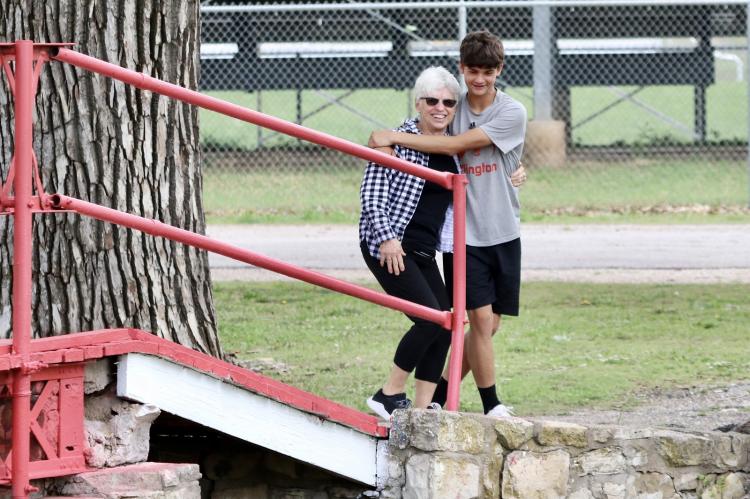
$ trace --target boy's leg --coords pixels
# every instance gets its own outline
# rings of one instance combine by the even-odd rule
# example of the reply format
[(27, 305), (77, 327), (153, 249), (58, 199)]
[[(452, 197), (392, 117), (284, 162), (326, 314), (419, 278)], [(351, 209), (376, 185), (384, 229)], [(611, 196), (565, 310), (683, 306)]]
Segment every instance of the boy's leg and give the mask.
[(494, 331), (493, 327), (495, 322), (491, 304), (487, 305), (468, 312), (471, 333), (467, 335), (465, 344), (469, 366), (465, 366), (471, 369), (478, 388), (486, 388), (495, 384), (494, 352), (492, 338)]
[[(495, 383), (494, 355), (492, 338), (501, 324), (501, 314), (518, 315), (518, 295), (520, 283), (520, 239), (492, 247), (484, 248), (467, 247), (467, 276), (471, 274), (471, 279), (467, 279), (467, 307), (474, 307), (469, 312), (470, 331), (465, 335), (462, 369), (462, 378), (472, 369), (482, 399), (485, 413), (491, 411), (495, 405), (501, 404), (496, 394)], [(433, 401), (443, 404), (447, 396), (447, 383), (448, 373), (447, 367), (438, 383)], [(444, 266), (447, 282), (452, 271), (452, 258), (444, 258)]]

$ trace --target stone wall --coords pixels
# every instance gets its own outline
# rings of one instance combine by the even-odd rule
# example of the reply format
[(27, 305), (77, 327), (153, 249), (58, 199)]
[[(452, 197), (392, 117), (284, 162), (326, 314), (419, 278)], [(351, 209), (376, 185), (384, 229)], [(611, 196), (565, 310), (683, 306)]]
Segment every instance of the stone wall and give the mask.
[(687, 498), (716, 499), (750, 499), (750, 435), (714, 432), (680, 432), (667, 429), (637, 429), (613, 426), (590, 426), (546, 421), (534, 422), (518, 418), (493, 419), (478, 415), (459, 414), (442, 411), (411, 410), (397, 412), (390, 432), (388, 476), (382, 484), (381, 497), (410, 499), (475, 498), (532, 499), (540, 498), (601, 499), (677, 499)]
[[(86, 463), (101, 470), (62, 479), (35, 481), (40, 490), (33, 498), (52, 494), (116, 498), (147, 497), (154, 499), (245, 499), (335, 499), (371, 497), (417, 499), (503, 498), (508, 499), (750, 499), (750, 434), (706, 432), (680, 432), (668, 429), (590, 426), (515, 418), (493, 419), (478, 415), (422, 410), (396, 411), (386, 451), (377, 492), (287, 457), (186, 422), (166, 419), (156, 434), (152, 431), (163, 417), (155, 407), (131, 403), (118, 398), (114, 392), (111, 360), (104, 360), (88, 365), (86, 372), (86, 431), (89, 449)], [(144, 463), (147, 458), (160, 463)]]

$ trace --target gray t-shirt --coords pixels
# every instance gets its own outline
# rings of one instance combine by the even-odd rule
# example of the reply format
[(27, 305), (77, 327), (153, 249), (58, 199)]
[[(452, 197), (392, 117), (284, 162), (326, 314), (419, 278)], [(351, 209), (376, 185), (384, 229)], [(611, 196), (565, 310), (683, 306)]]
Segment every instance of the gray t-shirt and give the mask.
[(467, 217), (466, 240), (468, 245), (484, 247), (504, 243), (520, 237), (520, 206), (517, 189), (512, 186), (509, 175), (519, 167), (524, 141), (527, 115), (524, 107), (517, 101), (498, 90), (493, 104), (479, 114), (472, 112), (464, 95), (459, 101), (457, 112), (451, 127), (451, 133), (457, 135), (479, 126), (494, 144), (475, 150), (468, 150), (459, 155), (461, 172), (467, 175), (469, 182), (467, 190)]

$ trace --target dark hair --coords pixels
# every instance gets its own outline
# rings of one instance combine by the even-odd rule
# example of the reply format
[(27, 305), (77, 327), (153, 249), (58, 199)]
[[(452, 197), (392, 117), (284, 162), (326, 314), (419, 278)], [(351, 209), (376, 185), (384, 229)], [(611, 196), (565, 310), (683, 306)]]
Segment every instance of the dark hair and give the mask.
[(468, 33), (461, 42), (460, 51), (460, 62), (465, 66), (469, 66), (485, 68), (497, 68), (502, 66), (504, 62), (504, 49), (501, 40), (496, 36), (485, 30)]

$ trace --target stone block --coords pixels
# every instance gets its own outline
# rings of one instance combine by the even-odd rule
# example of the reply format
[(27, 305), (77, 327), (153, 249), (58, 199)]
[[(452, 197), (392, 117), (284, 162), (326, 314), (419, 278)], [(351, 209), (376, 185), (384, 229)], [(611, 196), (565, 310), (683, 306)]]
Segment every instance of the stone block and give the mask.
[(405, 449), (409, 446), (411, 429), (410, 420), (411, 422), (410, 411), (404, 410), (397, 410), (392, 413), (391, 428), (389, 434), (389, 445), (401, 450)]
[(632, 440), (647, 439), (653, 437), (654, 433), (653, 429), (647, 428), (619, 427), (613, 427), (613, 438), (617, 440)]
[(675, 474), (673, 478), (675, 489), (677, 492), (696, 490), (698, 487), (698, 483), (699, 475), (694, 472), (687, 472), (685, 473)]
[(480, 467), (472, 458), (447, 454), (415, 454), (406, 463), (406, 483), (403, 490), (403, 499), (435, 499), (440, 498), (463, 499), (471, 499), (483, 497), (480, 487)]
[(649, 450), (654, 447), (644, 442), (644, 445), (632, 446), (627, 446), (623, 448), (623, 454), (626, 458), (629, 466), (631, 466), (637, 470), (641, 471), (648, 467), (650, 461), (649, 458)]
[(750, 494), (750, 476), (743, 473), (728, 473), (719, 478), (718, 483), (723, 477), (723, 486), (721, 492), (721, 499), (747, 499)]
[(580, 448), (585, 448), (588, 444), (586, 427), (573, 423), (549, 421), (538, 422), (536, 439), (539, 444), (549, 446), (568, 446)]
[(701, 499), (747, 499), (750, 495), (750, 475), (743, 473), (728, 473), (723, 475), (715, 476), (710, 475), (702, 478), (702, 487), (700, 487), (700, 495)]
[(156, 406), (132, 403), (116, 397), (113, 386), (100, 394), (86, 397), (84, 427), (90, 452), (87, 457), (87, 464), (92, 467), (110, 467), (145, 461), (148, 456), (151, 424), (161, 412)]
[(713, 462), (712, 455), (713, 442), (708, 438), (702, 436), (671, 431), (661, 431), (656, 435), (657, 443), (657, 450), (660, 456), (669, 464), (676, 467), (687, 466), (695, 466), (704, 463), (709, 463)]
[(69, 478), (60, 486), (60, 492), (64, 495), (88, 495), (112, 499), (129, 498), (134, 497), (156, 499), (200, 499), (201, 495), (198, 481), (201, 477), (198, 464), (150, 463), (137, 464), (82, 473)]
[(602, 485), (602, 491), (606, 499), (626, 499), (627, 495), (627, 488), (626, 484), (614, 482), (607, 482)]
[(112, 363), (111, 359), (107, 358), (103, 358), (95, 361), (90, 361), (85, 365), (84, 372), (84, 394), (89, 395), (104, 390), (108, 385), (114, 381), (114, 377)]
[(669, 475), (660, 473), (640, 473), (636, 475), (634, 484), (635, 490), (638, 494), (638, 497), (651, 497), (665, 499), (681, 499), (679, 494), (676, 491), (674, 483), (672, 479)]
[(595, 499), (595, 497), (590, 490), (586, 489), (579, 489), (569, 495), (567, 499)]
[(447, 411), (439, 411), (420, 409), (411, 410), (411, 425), (410, 446), (425, 451), (439, 451), (462, 452), (473, 454), (477, 454), (483, 451), (487, 445), (492, 443), (486, 441), (485, 428), (480, 418)]
[(520, 448), (533, 437), (534, 429), (534, 425), (529, 421), (519, 418), (512, 417), (499, 419), (495, 422), (494, 427), (499, 440), (503, 447), (509, 450), (516, 450)]
[(569, 476), (570, 460), (569, 454), (562, 450), (540, 453), (524, 451), (514, 451), (506, 457), (502, 480), (502, 498), (507, 499), (552, 499), (563, 498), (567, 496), (567, 485)]
[(627, 460), (620, 449), (610, 448), (603, 448), (583, 453), (574, 459), (574, 465), (580, 475), (607, 475), (624, 473), (627, 469)]
[(748, 455), (750, 452), (750, 439), (748, 436), (739, 434), (728, 434), (726, 435), (720, 434), (714, 437), (715, 448), (717, 461), (715, 463), (717, 467), (722, 468), (730, 467), (735, 468), (743, 468), (748, 462)]
[(527, 123), (526, 135), (524, 149), (524, 163), (532, 167), (541, 166), (559, 168), (565, 165), (566, 159), (566, 137), (565, 122), (556, 120), (533, 120)]
[(482, 487), (482, 497), (493, 498), (500, 497), (501, 487), (500, 477), (501, 477), (504, 460), (503, 449), (499, 442), (495, 442), (493, 451), (488, 453), (484, 460), (481, 467), (482, 477), (481, 481)]
[(614, 432), (613, 428), (606, 426), (595, 426), (590, 428), (589, 429), (589, 433), (593, 442), (600, 443), (604, 444), (610, 442), (614, 436)]

